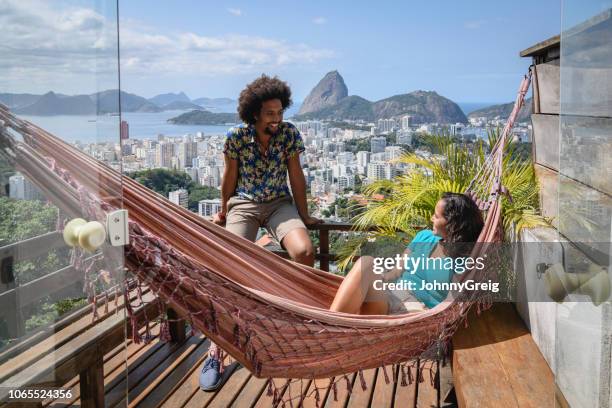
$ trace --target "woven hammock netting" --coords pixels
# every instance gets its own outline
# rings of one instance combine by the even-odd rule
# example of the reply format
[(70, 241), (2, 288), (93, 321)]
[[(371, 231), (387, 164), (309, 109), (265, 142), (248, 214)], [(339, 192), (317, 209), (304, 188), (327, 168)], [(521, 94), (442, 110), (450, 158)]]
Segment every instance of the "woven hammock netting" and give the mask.
[[(432, 379), (435, 362), (444, 356), (453, 333), (464, 322), (472, 305), (483, 306), (490, 301), (488, 293), (477, 291), (451, 292), (445, 301), (426, 311), (401, 315), (367, 316), (332, 312), (328, 309), (343, 277), (285, 260), (175, 204), (33, 124), (18, 118), (0, 104), (0, 153), (14, 164), (16, 169), (37, 185), (67, 219), (76, 216), (104, 222), (108, 212), (123, 208), (128, 210), (130, 242), (125, 248), (124, 266), (129, 272), (122, 286), (128, 317), (132, 318), (137, 303), (145, 301), (141, 295), (135, 302), (127, 293), (132, 290), (152, 292), (163, 308), (170, 307), (258, 377), (311, 379), (334, 378), (328, 385), (334, 388), (347, 374), (377, 367), (394, 366), (393, 376), (402, 382), (423, 381), (423, 371), (428, 369)], [(530, 74), (523, 79), (512, 112), (500, 136), (467, 192), (479, 205), (485, 216), (485, 226), (470, 256), (480, 257), (501, 238), (501, 197), (505, 191), (501, 184), (504, 147), (510, 137), (512, 128), (530, 84)], [(467, 280), (484, 281), (496, 278), (494, 263), (490, 260), (482, 271), (474, 269), (453, 278), (459, 281)], [(140, 341), (137, 319), (132, 319), (132, 334), (134, 341)], [(161, 337), (167, 337), (167, 322), (162, 316)], [(82, 266), (91, 273), (101, 273), (91, 264)], [(91, 293), (89, 297), (95, 299), (101, 294)]]

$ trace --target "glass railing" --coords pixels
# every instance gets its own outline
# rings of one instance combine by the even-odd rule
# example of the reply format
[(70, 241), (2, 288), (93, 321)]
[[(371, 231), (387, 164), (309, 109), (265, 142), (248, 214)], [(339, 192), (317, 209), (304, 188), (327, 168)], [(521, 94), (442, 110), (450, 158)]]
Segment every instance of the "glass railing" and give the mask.
[(610, 396), (612, 354), (610, 346), (612, 308), (606, 296), (603, 303), (591, 302), (588, 296), (599, 292), (610, 285), (610, 276), (612, 197), (612, 101), (610, 97), (612, 86), (612, 10), (602, 2), (565, 0), (563, 6), (560, 76), (560, 113), (558, 215), (558, 228), (561, 235), (571, 241), (575, 250), (565, 256), (564, 262), (565, 270), (585, 283), (567, 301), (557, 306), (555, 355), (557, 384), (571, 407), (609, 406)]
[[(58, 3), (5, 3), (2, 13), (5, 24), (0, 37), (3, 47), (0, 72), (0, 237), (0, 399), (4, 402), (58, 402), (87, 405), (98, 402), (105, 389), (100, 384), (103, 357), (108, 348), (121, 347), (125, 340), (122, 309), (123, 247), (110, 245), (107, 215), (123, 207), (120, 174), (76, 160), (88, 154), (95, 157), (101, 145), (107, 145), (113, 154), (106, 157), (108, 166), (121, 171), (120, 131), (117, 0), (98, 1), (70, 1)], [(106, 343), (99, 341), (101, 322), (105, 322)]]

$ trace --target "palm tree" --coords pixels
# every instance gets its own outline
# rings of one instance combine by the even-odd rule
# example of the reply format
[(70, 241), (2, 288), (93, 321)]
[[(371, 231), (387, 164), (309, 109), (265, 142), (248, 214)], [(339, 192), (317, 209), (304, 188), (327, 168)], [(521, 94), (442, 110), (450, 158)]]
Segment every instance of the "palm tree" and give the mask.
[[(395, 162), (408, 168), (407, 172), (390, 180), (380, 180), (363, 187), (362, 192), (369, 198), (367, 208), (352, 220), (356, 230), (364, 231), (371, 226), (377, 226), (377, 231), (355, 237), (339, 251), (339, 269), (345, 269), (366, 243), (382, 238), (406, 241), (414, 235), (416, 230), (428, 226), (436, 204), (444, 192), (464, 192), (488, 156), (486, 142), (479, 141), (470, 146), (456, 143), (450, 135), (426, 136), (427, 143), (432, 147), (432, 154), (428, 159), (413, 153), (405, 153)], [(539, 215), (539, 193), (532, 162), (519, 157), (515, 152), (517, 144), (508, 143), (504, 158), (502, 183), (511, 193), (511, 197), (504, 197), (502, 202), (503, 212), (503, 227), (508, 236), (512, 230), (518, 233), (521, 229), (549, 225), (546, 219)], [(499, 129), (489, 133), (488, 146), (493, 146), (500, 133)], [(376, 199), (380, 194), (385, 198)]]

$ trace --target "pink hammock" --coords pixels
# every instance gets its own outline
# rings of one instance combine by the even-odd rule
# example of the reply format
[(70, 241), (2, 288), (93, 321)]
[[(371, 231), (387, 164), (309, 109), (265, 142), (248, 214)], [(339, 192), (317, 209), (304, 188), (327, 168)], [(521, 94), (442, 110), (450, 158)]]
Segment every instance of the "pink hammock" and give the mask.
[[(367, 369), (395, 364), (400, 371), (402, 384), (423, 378), (422, 372), (427, 364), (414, 364), (415, 359), (434, 361), (442, 356), (450, 339), (472, 305), (486, 303), (486, 294), (482, 292), (451, 293), (448, 299), (432, 309), (417, 313), (388, 316), (364, 316), (332, 312), (328, 310), (342, 277), (287, 261), (170, 202), (164, 198), (32, 124), (17, 118), (1, 105), (0, 110), (0, 147), (11, 157), (17, 168), (40, 187), (55, 204), (67, 214), (102, 220), (106, 212), (123, 207), (129, 211), (130, 244), (125, 249), (125, 266), (161, 299), (257, 376), (273, 378), (327, 378)], [(530, 74), (522, 82), (513, 111), (497, 143), (468, 192), (486, 213), (485, 226), (472, 253), (473, 257), (482, 256), (491, 243), (500, 241), (501, 194), (505, 191), (500, 183), (504, 148), (530, 83)], [(460, 280), (472, 279), (483, 281), (496, 275), (493, 267), (480, 271), (474, 270), (455, 276)], [(23, 142), (15, 140), (13, 131), (23, 137)]]

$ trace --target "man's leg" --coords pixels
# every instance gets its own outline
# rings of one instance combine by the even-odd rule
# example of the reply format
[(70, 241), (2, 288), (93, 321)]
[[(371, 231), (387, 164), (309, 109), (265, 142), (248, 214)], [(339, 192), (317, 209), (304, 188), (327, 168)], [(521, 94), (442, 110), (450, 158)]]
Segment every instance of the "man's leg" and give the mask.
[(268, 204), (270, 214), (267, 220), (267, 227), (286, 250), (294, 261), (310, 266), (314, 266), (314, 249), (307, 230), (290, 198), (282, 198), (274, 201)]
[(297, 228), (287, 233), (281, 241), (281, 243), (293, 260), (304, 265), (313, 266), (315, 258), (314, 249), (313, 245), (308, 234), (307, 229)]
[[(260, 224), (257, 205), (243, 200), (239, 200), (232, 198), (229, 210), (226, 217), (226, 229), (235, 234), (243, 237), (251, 241), (255, 241)], [(212, 340), (209, 347), (209, 353), (200, 375), (200, 388), (205, 391), (214, 391), (222, 384), (222, 376), (220, 372), (220, 349)]]

